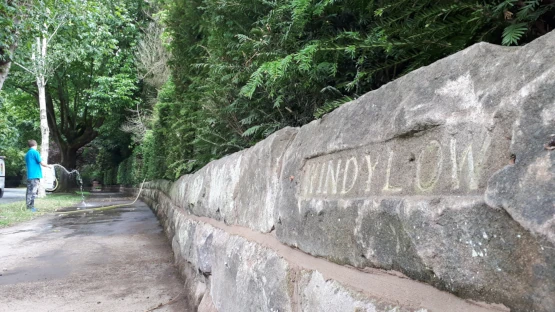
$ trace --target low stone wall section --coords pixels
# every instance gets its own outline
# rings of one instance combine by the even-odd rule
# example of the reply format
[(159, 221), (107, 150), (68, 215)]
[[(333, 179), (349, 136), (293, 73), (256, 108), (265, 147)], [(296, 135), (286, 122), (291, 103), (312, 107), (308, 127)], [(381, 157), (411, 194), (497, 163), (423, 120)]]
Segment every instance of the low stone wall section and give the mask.
[[(172, 242), (176, 257), (188, 282), (192, 300), (197, 300), (200, 308), (221, 311), (385, 311), (392, 310), (468, 311), (473, 310), (552, 311), (555, 306), (555, 153), (548, 145), (555, 132), (555, 31), (523, 47), (509, 48), (481, 43), (407, 75), (372, 92), (301, 128), (284, 128), (251, 148), (212, 162), (194, 174), (183, 176), (177, 182), (153, 181), (145, 184), (142, 197), (156, 212)], [(335, 271), (343, 268), (356, 271), (370, 281), (380, 276), (388, 276), (384, 289), (391, 283), (404, 290), (392, 295), (336, 277), (332, 279), (315, 267), (303, 268), (298, 261), (279, 252), (282, 248), (310, 257), (309, 261), (323, 261)], [(453, 305), (446, 309), (421, 293), (416, 298), (403, 283), (395, 284), (392, 280), (402, 280), (412, 287), (429, 287)], [(265, 240), (272, 238), (275, 244), (268, 247)], [(462, 298), (490, 304), (474, 304)]]
[(333, 312), (350, 311), (509, 311), (504, 306), (464, 300), (425, 284), (411, 280), (401, 274), (368, 268), (361, 270), (333, 263), (321, 258), (317, 258), (283, 244), (271, 233), (261, 233), (241, 226), (229, 225), (211, 218), (194, 216), (175, 204), (164, 192), (156, 189), (145, 189), (142, 194), (143, 198), (154, 210), (163, 223), (163, 227), (171, 240), (176, 262), (186, 282), (184, 289), (188, 301), (200, 312), (213, 311), (329, 311)]

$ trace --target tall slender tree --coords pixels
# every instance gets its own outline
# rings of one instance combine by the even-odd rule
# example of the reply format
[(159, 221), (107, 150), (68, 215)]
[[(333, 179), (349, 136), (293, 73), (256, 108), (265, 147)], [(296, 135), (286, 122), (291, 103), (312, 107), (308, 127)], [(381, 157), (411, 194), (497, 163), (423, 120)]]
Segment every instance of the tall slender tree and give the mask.
[[(68, 4), (78, 4), (76, 3), (57, 1), (50, 3), (39, 1), (36, 5), (34, 14), (35, 24), (34, 42), (31, 46), (30, 52), (24, 65), (16, 61), (14, 63), (19, 66), (34, 77), (38, 91), (38, 97), (40, 116), (41, 142), (40, 149), (41, 157), (46, 164), (49, 156), (50, 132), (47, 118), (46, 95), (46, 87), (49, 79), (55, 70), (58, 64), (56, 59), (61, 51), (54, 51), (54, 53), (49, 53), (49, 47), (58, 31), (67, 21), (68, 17), (66, 11)], [(41, 184), (39, 188), (39, 197), (45, 197), (45, 191)]]

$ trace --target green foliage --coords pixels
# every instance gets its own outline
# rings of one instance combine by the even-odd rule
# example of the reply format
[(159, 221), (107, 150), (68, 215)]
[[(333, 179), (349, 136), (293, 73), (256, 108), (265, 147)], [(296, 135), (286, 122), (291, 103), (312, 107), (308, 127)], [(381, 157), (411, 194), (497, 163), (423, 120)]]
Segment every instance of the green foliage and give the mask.
[(24, 160), (23, 160), (25, 153), (22, 147), (18, 146), (20, 141), (19, 132), (14, 121), (4, 114), (0, 114), (0, 156), (5, 156), (6, 174), (8, 176), (16, 176), (21, 174), (24, 169)]
[(528, 29), (526, 23), (515, 23), (505, 28), (503, 32), (503, 37), (502, 44), (505, 45), (516, 45), (520, 39), (525, 33)]
[[(160, 91), (158, 97), (158, 103), (155, 108), (151, 128), (147, 133), (143, 143), (136, 155), (141, 155), (144, 162), (144, 176), (140, 176), (149, 180), (162, 177), (174, 180), (184, 173), (191, 172), (196, 162), (187, 158), (193, 155), (189, 145), (183, 142), (194, 140), (194, 128), (195, 122), (191, 116), (195, 116), (188, 111), (189, 107), (175, 101), (175, 86), (170, 79)], [(182, 118), (176, 121), (175, 117), (184, 114), (190, 118)]]
[[(131, 156), (124, 160), (119, 164), (117, 174), (117, 178), (115, 182), (122, 185), (131, 186), (140, 184), (146, 177), (146, 165), (143, 161), (143, 157), (141, 151), (141, 147), (137, 147), (133, 152)], [(106, 184), (113, 181), (105, 181)]]
[(507, 45), (524, 44), (545, 33), (555, 25), (555, 10), (551, 1), (531, 1), (499, 0), (486, 2), (471, 0), (454, 1), (364, 0), (279, 0), (275, 1), (257, 0), (217, 1), (199, 0), (167, 0), (159, 2), (161, 9), (157, 16), (161, 16), (171, 56), (169, 64), (173, 77), (159, 92), (147, 135), (133, 156), (142, 161), (141, 177), (150, 180), (156, 178), (176, 179), (182, 174), (194, 171), (212, 160), (252, 145), (284, 126), (300, 126), (324, 115), (337, 107), (412, 71), (481, 41)]
[(3, 31), (0, 34), (0, 64), (11, 60), (12, 56), (8, 48), (16, 42), (17, 22), (15, 22), (15, 18), (21, 13), (19, 8), (16, 3), (12, 1), (4, 0), (0, 0), (0, 27)]
[[(144, 20), (142, 9), (144, 2), (122, 0), (110, 1), (47, 0), (35, 2), (28, 12), (28, 30), (19, 37), (20, 46), (15, 56), (17, 61), (27, 68), (33, 68), (36, 64), (32, 57), (34, 49), (35, 36), (48, 36), (48, 58), (44, 66), (49, 68), (46, 92), (47, 112), (51, 136), (61, 151), (61, 164), (68, 168), (77, 168), (78, 151), (84, 149), (94, 149), (97, 154), (104, 148), (111, 153), (115, 153), (110, 161), (95, 162), (93, 156), (89, 168), (82, 167), (83, 171), (92, 176), (84, 178), (102, 178), (102, 171), (119, 163), (121, 147), (115, 148), (110, 145), (119, 139), (115, 145), (124, 146), (128, 143), (128, 135), (122, 135), (119, 129), (125, 118), (128, 109), (136, 107), (139, 103), (138, 92), (140, 87), (134, 62), (134, 50), (139, 40), (139, 27)], [(19, 67), (13, 67), (12, 73), (6, 84), (6, 91), (23, 90), (33, 97), (37, 95), (34, 77)], [(99, 142), (90, 143), (100, 136)], [(86, 153), (81, 153), (81, 158), (85, 158)]]
[(101, 181), (103, 185), (116, 185), (117, 183), (117, 170), (116, 170), (113, 168), (109, 168), (104, 171), (104, 173), (102, 181)]
[(128, 158), (120, 163), (118, 167), (117, 178), (117, 183), (119, 184), (128, 186), (133, 184), (134, 179), (133, 178), (133, 167), (132, 169), (133, 162), (133, 158)]
[[(161, 0), (149, 2), (125, 0), (109, 1), (43, 0), (34, 9), (27, 12), (33, 21), (52, 21), (53, 16), (62, 16), (65, 20), (52, 44), (52, 62), (57, 62), (47, 90), (52, 102), (52, 114), (56, 121), (55, 140), (76, 150), (89, 149), (79, 156), (90, 165), (89, 174), (103, 180), (104, 184), (120, 183), (130, 185), (159, 178), (174, 180), (183, 174), (193, 172), (213, 160), (253, 145), (279, 129), (288, 126), (301, 126), (332, 111), (341, 105), (412, 71), (481, 41), (507, 45), (522, 45), (544, 34), (555, 26), (555, 1), (477, 0), (446, 1), (370, 0), (246, 0), (224, 1), (198, 0)], [(160, 71), (155, 80), (147, 68), (135, 65), (139, 57), (166, 56), (162, 49), (149, 54), (144, 48), (166, 46), (171, 57), (166, 65), (157, 59), (145, 62), (156, 65)], [(129, 108), (141, 112), (140, 138), (133, 141), (119, 130), (130, 114)], [(34, 82), (16, 71), (12, 89), (28, 90)], [(51, 7), (55, 2), (67, 9), (48, 12), (39, 8)], [(27, 24), (29, 36), (43, 22)], [(147, 33), (153, 23), (165, 32)], [(30, 51), (33, 42), (22, 45), (22, 52)], [(8, 29), (15, 20), (12, 12), (10, 21), (3, 21)], [(168, 66), (172, 74), (168, 82), (164, 71)], [(151, 43), (154, 37), (164, 41), (158, 45)], [(7, 6), (0, 6), (0, 13), (8, 12)], [(9, 37), (0, 37), (3, 42), (11, 42)]]
[(46, 198), (37, 198), (35, 201), (36, 207), (40, 207), (40, 211), (34, 213), (26, 209), (25, 201), (20, 201), (6, 204), (4, 203), (0, 204), (0, 228), (14, 225), (15, 224), (31, 220), (44, 215), (53, 213), (63, 207), (68, 207), (77, 206), (82, 200), (82, 196), (75, 194), (68, 195), (48, 194)]
[(40, 133), (39, 126), (38, 112), (27, 104), (34, 100), (28, 94), (14, 89), (14, 92), (9, 93), (2, 91), (0, 93), (0, 156), (6, 156), (5, 162), (6, 164), (6, 172), (7, 176), (20, 176), (24, 174), (25, 170), (24, 156), (27, 150), (27, 140), (38, 137)]
[(320, 118), (324, 116), (326, 114), (332, 111), (340, 106), (353, 100), (350, 96), (346, 96), (340, 99), (325, 103), (322, 107), (318, 108), (314, 114), (315, 118)]
[(555, 6), (555, 2), (551, 1), (532, 0), (530, 1), (506, 0), (502, 1), (498, 1), (492, 10), (493, 14), (497, 16), (503, 16), (505, 20), (502, 36), (502, 45), (516, 45), (522, 42), (527, 35), (531, 39), (543, 34), (553, 27), (553, 22)]

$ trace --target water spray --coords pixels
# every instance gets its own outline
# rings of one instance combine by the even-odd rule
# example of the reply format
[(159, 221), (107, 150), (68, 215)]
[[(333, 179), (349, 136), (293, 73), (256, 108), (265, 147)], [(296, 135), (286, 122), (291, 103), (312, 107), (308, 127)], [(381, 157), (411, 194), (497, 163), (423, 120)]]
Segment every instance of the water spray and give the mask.
[[(145, 179), (142, 183), (136, 198), (133, 202), (124, 204), (113, 205), (94, 208), (87, 209), (83, 209), (74, 211), (58, 212), (60, 214), (72, 214), (85, 212), (90, 211), (106, 210), (126, 206), (132, 205), (136, 203), (142, 191), (144, 183), (147, 180)], [(85, 200), (83, 189), (83, 182), (81, 177), (79, 171), (75, 169), (71, 171), (67, 170), (66, 168), (59, 164), (53, 164), (52, 166), (61, 168), (69, 175), (76, 174), (78, 182), (79, 182), (81, 191), (82, 201), (83, 206), (87, 207), (88, 205)]]
[(76, 174), (78, 182), (79, 182), (82, 199), (82, 203), (84, 207), (88, 206), (85, 200), (83, 188), (83, 182), (81, 177), (79, 171), (75, 169), (71, 171), (67, 170), (66, 168), (59, 164), (54, 164), (51, 166), (62, 168), (70, 177), (72, 174)]
[(91, 208), (84, 209), (80, 210), (70, 211), (58, 212), (59, 215), (66, 215), (82, 213), (90, 212), (107, 210), (121, 207), (128, 206), (135, 204), (139, 198), (143, 189), (144, 182), (147, 180), (145, 178), (141, 184), (139, 191), (134, 201), (129, 203), (121, 204)]

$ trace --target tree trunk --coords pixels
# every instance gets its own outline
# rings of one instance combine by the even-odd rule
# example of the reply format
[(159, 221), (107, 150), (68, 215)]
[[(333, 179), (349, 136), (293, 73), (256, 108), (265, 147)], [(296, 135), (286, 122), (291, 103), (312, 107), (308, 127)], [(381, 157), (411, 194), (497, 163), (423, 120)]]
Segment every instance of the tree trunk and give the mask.
[[(0, 63), (0, 90), (1, 90), (10, 70), (11, 66), (11, 61), (8, 61), (4, 63)], [(12, 44), (9, 48), (6, 54), (6, 51), (1, 51), (5, 53), (3, 55), (8, 54), (10, 60), (17, 46), (16, 44)]]
[(7, 77), (11, 66), (11, 62), (8, 62), (0, 66), (0, 91), (2, 88), (3, 84)]
[[(49, 147), (49, 128), (47, 119), (46, 100), (46, 81), (45, 76), (46, 60), (47, 42), (46, 38), (42, 38), (42, 45), (41, 42), (41, 38), (37, 38), (37, 51), (40, 56), (39, 66), (40, 70), (36, 72), (39, 73), (36, 77), (39, 96), (40, 122), (41, 136), (41, 158), (44, 163), (48, 163)], [(39, 184), (39, 188), (38, 197), (41, 198), (47, 196), (43, 186)]]
[[(75, 174), (69, 175), (63, 170), (58, 170), (57, 175), (58, 181), (58, 185), (57, 192), (66, 192), (70, 191), (75, 188), (80, 186), (80, 185)], [(72, 147), (65, 145), (59, 144), (61, 151), (61, 165), (69, 171), (76, 169), (77, 148)]]
[[(48, 163), (49, 147), (49, 129), (47, 120), (46, 107), (45, 85), (45, 81), (44, 77), (37, 77), (37, 83), (39, 94), (40, 121), (41, 137), (41, 146), (40, 150), (41, 158), (43, 162)], [(46, 195), (45, 190), (40, 184), (39, 189), (38, 197), (41, 198)]]
[(75, 148), (62, 146), (61, 149), (61, 163), (67, 170), (72, 171), (70, 170), (76, 169), (76, 165), (77, 149)]
[(76, 187), (78, 187), (78, 183), (74, 174), (70, 175), (69, 175), (62, 169), (58, 168), (56, 173), (58, 181), (58, 188), (57, 186), (56, 192), (60, 192), (64, 193), (69, 192)]

